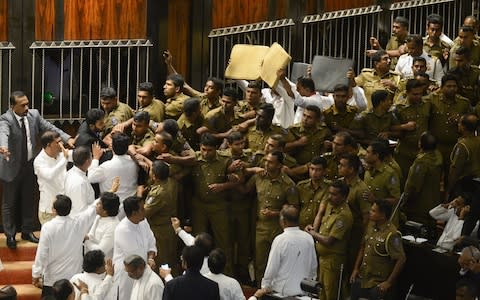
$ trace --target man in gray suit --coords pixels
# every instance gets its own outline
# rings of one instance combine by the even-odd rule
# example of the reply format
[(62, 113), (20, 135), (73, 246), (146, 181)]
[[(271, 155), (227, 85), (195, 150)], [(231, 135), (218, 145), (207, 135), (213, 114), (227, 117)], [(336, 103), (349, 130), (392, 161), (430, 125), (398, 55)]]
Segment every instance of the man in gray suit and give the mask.
[(0, 181), (3, 186), (3, 194), (2, 213), (3, 229), (7, 237), (7, 246), (11, 249), (16, 249), (16, 242), (15, 238), (16, 230), (15, 217), (17, 206), (20, 206), (22, 215), (22, 239), (38, 243), (38, 239), (33, 235), (33, 218), (34, 214), (33, 195), (34, 180), (33, 161), (35, 157), (39, 152), (41, 147), (38, 138), (41, 133), (47, 130), (58, 132), (63, 140), (73, 147), (74, 139), (42, 118), (37, 110), (33, 109), (29, 110), (29, 100), (23, 91), (14, 91), (10, 97), (10, 109), (0, 116)]

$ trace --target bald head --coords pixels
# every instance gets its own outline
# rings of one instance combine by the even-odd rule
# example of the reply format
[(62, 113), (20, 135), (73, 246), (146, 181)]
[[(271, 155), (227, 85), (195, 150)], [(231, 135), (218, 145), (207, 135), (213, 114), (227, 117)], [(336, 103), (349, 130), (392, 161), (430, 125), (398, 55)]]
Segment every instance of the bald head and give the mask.
[(470, 113), (463, 115), (461, 118), (460, 123), (464, 130), (469, 132), (472, 133), (477, 129), (478, 122), (478, 118), (475, 114), (471, 113)]
[(286, 228), (287, 227), (293, 227), (298, 226), (299, 222), (299, 212), (297, 208), (291, 205), (284, 205), (284, 206), (280, 212), (280, 220), (284, 222)]

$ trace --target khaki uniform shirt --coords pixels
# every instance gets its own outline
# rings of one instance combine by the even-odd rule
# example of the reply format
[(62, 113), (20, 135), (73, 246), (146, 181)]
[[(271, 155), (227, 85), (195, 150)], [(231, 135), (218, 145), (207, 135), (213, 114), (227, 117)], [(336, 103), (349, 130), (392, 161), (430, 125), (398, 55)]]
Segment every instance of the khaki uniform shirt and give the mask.
[(257, 111), (264, 102), (263, 97), (258, 104), (253, 106), (246, 100), (240, 100), (237, 105), (236, 109), (239, 114), (244, 114), (250, 111)]
[(132, 131), (132, 145), (138, 146), (137, 148), (143, 147), (147, 145), (152, 144), (154, 141), (155, 134), (149, 127), (147, 131), (142, 137), (137, 137)]
[(376, 199), (395, 198), (400, 199), (400, 181), (397, 174), (391, 167), (384, 163), (383, 163), (376, 169), (366, 170), (364, 180), (365, 183), (369, 189), (374, 195)]
[(150, 119), (152, 121), (157, 122), (161, 122), (164, 120), (165, 116), (165, 104), (161, 101), (157, 99), (153, 99), (151, 103), (148, 106), (139, 108), (138, 111), (145, 111), (149, 113)]
[(370, 222), (364, 236), (364, 255), (359, 272), (362, 288), (372, 288), (387, 280), (393, 270), (395, 263), (395, 261), (401, 258), (405, 258), (405, 255), (400, 235), (397, 231), (397, 229), (392, 223), (388, 222), (377, 227), (373, 222)]
[(450, 50), (450, 47), (451, 46), (439, 39), (438, 42), (432, 45), (428, 42), (428, 37), (424, 37), (423, 40), (423, 50), (428, 54), (433, 57), (435, 57), (441, 60), (443, 65), (445, 62), (443, 58), (443, 52), (446, 50)]
[(204, 123), (204, 119), (202, 115), (200, 115), (194, 123), (191, 123), (183, 113), (177, 121), (180, 131), (182, 135), (194, 150), (199, 150), (200, 146), (200, 135), (196, 132), (198, 128), (202, 127)]
[(456, 75), (458, 79), (458, 94), (468, 99), (471, 105), (475, 106), (480, 96), (479, 86), (480, 82), (480, 70), (478, 66), (471, 65), (466, 69), (455, 69), (451, 72)]
[(250, 127), (247, 133), (247, 139), (248, 147), (253, 151), (263, 150), (266, 143), (269, 137), (276, 134), (280, 134), (284, 136), (284, 137), (287, 142), (293, 140), (293, 136), (291, 136), (287, 130), (277, 125), (272, 124), (269, 129), (264, 132), (259, 130), (254, 126)]
[[(259, 151), (261, 150), (257, 151), (251, 155), (250, 163), (253, 167), (254, 166), (265, 168), (265, 158), (266, 154), (265, 151)], [(297, 160), (291, 156), (287, 153), (282, 153), (284, 154), (284, 158), (283, 165), (289, 168), (292, 168), (298, 166)]]
[(186, 95), (182, 93), (180, 93), (174, 97), (167, 99), (165, 105), (165, 119), (169, 119), (169, 118), (177, 120), (181, 115), (183, 112), (183, 104), (186, 99), (191, 98)]
[(114, 126), (115, 126), (132, 118), (133, 118), (133, 110), (127, 104), (120, 102), (118, 102), (118, 104), (116, 108), (115, 108), (109, 113), (104, 116), (105, 127), (102, 136), (104, 137), (110, 133)]
[(397, 87), (401, 78), (400, 74), (393, 71), (390, 71), (382, 76), (378, 76), (375, 70), (368, 68), (364, 68), (362, 71), (355, 79), (356, 84), (364, 89), (366, 100), (367, 98), (367, 109), (371, 109), (372, 107), (371, 97), (373, 93), (377, 90), (386, 90), (393, 95), (396, 92), (385, 88), (381, 82), (381, 80), (386, 79), (391, 80)]
[(325, 174), (324, 177), (332, 181), (339, 178), (338, 169), (339, 162), (339, 158), (332, 152), (328, 152), (321, 155), (321, 156), (327, 160), (327, 166), (325, 170)]
[[(471, 64), (474, 65), (480, 65), (480, 42), (476, 40), (473, 41), (473, 46), (470, 48), (471, 52)], [(456, 65), (455, 60), (455, 53), (461, 46), (458, 37), (454, 40), (454, 43), (450, 50), (449, 61), (449, 69), (453, 69)]]
[(459, 139), (457, 143), (454, 147), (450, 157), (451, 161), (451, 168), (457, 168), (461, 170), (461, 178), (467, 176), (471, 176), (475, 178), (480, 177), (480, 137), (477, 136), (473, 137), (463, 137)]
[(313, 187), (311, 178), (297, 183), (297, 187), (299, 194), (300, 202), (300, 206), (299, 225), (302, 230), (307, 224), (312, 224), (317, 214), (319, 206), (322, 201), (328, 197), (328, 192), (329, 182), (325, 180), (316, 188)]
[(371, 207), (371, 203), (367, 200), (366, 200), (364, 196), (364, 192), (368, 190), (368, 186), (358, 176), (349, 186), (349, 193), (347, 197), (347, 202), (350, 208), (353, 218), (353, 226), (352, 230), (359, 227), (363, 227), (363, 219), (364, 215), (368, 213)]
[(227, 169), (230, 163), (230, 158), (219, 155), (218, 153), (212, 161), (208, 161), (204, 159), (199, 151), (196, 151), (196, 156), (197, 164), (192, 169), (192, 176), (194, 184), (194, 197), (199, 201), (210, 203), (226, 200), (227, 195), (226, 191), (214, 193), (210, 191), (209, 186), (210, 184), (221, 183), (225, 183), (227, 180)]
[(212, 110), (221, 106), (221, 97), (217, 97), (219, 98), (212, 104), (211, 104), (205, 94), (201, 92), (194, 90), (191, 97), (195, 97), (199, 98), (200, 102), (201, 112), (203, 116), (206, 116), (208, 112)]
[(308, 139), (308, 144), (301, 148), (295, 149), (295, 152), (291, 154), (295, 157), (299, 164), (305, 164), (311, 161), (311, 159), (320, 155), (324, 152), (324, 142), (332, 138), (332, 134), (329, 128), (324, 124), (319, 125), (314, 129), (308, 129), (304, 128), (302, 124), (301, 123), (290, 126), (289, 130), (291, 135), (293, 136), (294, 140), (298, 139), (303, 136), (306, 136)]
[(240, 116), (235, 110), (232, 119), (224, 113), (223, 107), (220, 106), (207, 112), (205, 116), (205, 126), (211, 131), (215, 133), (222, 133), (226, 132), (231, 129), (234, 125), (238, 125), (244, 121), (244, 119), (240, 117)]
[[(404, 39), (400, 39), (396, 36), (392, 36), (389, 40), (387, 44), (385, 49), (386, 51), (391, 50), (396, 50), (402, 45), (406, 44), (406, 40)], [(398, 60), (398, 57), (392, 57), (391, 60), (391, 69), (394, 70)]]
[(323, 259), (322, 257), (334, 254), (344, 256), (347, 252), (347, 247), (353, 222), (353, 217), (348, 204), (345, 202), (338, 207), (334, 207), (332, 204), (328, 203), (319, 229), (319, 234), (324, 236), (336, 238), (336, 240), (333, 245), (328, 247), (318, 243), (316, 245), (317, 254)]
[(392, 112), (387, 112), (382, 115), (379, 115), (372, 110), (365, 111), (358, 115), (352, 123), (351, 129), (358, 130), (362, 130), (364, 134), (366, 141), (371, 141), (376, 139), (379, 133), (384, 132), (390, 131), (390, 128), (394, 125), (398, 125), (399, 123)]
[(334, 133), (336, 133), (335, 127), (349, 128), (357, 113), (358, 109), (353, 106), (347, 105), (345, 113), (338, 111), (335, 105), (333, 105), (323, 112), (324, 118), (326, 124), (330, 129)]
[[(398, 85), (398, 87), (395, 94), (393, 104), (395, 105), (402, 104), (400, 105), (405, 105), (408, 103), (406, 91), (406, 85), (408, 81), (409, 80), (414, 78), (412, 77), (408, 77), (410, 78), (405, 78), (401, 79)], [(430, 88), (434, 89), (435, 90), (439, 88), (438, 82), (434, 80), (430, 79), (429, 80), (429, 89), (427, 90), (427, 94), (431, 93), (430, 92)]]
[(148, 193), (146, 197), (145, 204), (145, 213), (148, 221), (150, 225), (166, 225), (171, 224), (170, 218), (177, 215), (177, 193), (176, 184), (175, 180), (170, 178), (163, 183), (155, 184), (151, 185), (148, 189)]

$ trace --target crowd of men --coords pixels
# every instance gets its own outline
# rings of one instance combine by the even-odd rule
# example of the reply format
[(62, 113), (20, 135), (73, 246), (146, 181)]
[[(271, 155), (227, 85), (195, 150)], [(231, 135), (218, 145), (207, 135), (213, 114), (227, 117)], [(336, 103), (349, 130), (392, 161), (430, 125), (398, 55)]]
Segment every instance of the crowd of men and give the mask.
[[(399, 16), (393, 21), (392, 37), (384, 50), (376, 38), (370, 38), (372, 68), (363, 69), (357, 76), (352, 69), (347, 74), (349, 84), (338, 84), (330, 95), (318, 94), (309, 73), (291, 83), (284, 70), (278, 70), (279, 84), (272, 88), (263, 88), (260, 82), (236, 81), (245, 94), (215, 78), (208, 78), (202, 93), (193, 89), (174, 68), (172, 55), (166, 50), (164, 57), (169, 73), (163, 87), (163, 101), (155, 98), (153, 85), (147, 81), (138, 86), (138, 109), (134, 110), (119, 100), (113, 87), (103, 87), (100, 96), (101, 108), (88, 111), (76, 137), (72, 138), (42, 119), (34, 109), (28, 109), (28, 99), (23, 92), (14, 92), (10, 100), (11, 109), (0, 118), (0, 177), (4, 183), (3, 222), (9, 248), (16, 249), (14, 222), (17, 202), (22, 206), (22, 239), (39, 242), (32, 232), (31, 191), (35, 173), (40, 190), (39, 217), (42, 228), (32, 276), (34, 285), (43, 287), (43, 296), (74, 293), (81, 299), (181, 299), (244, 299), (239, 283), (255, 282), (259, 288), (253, 297), (292, 296), (303, 294), (299, 282), (305, 278), (318, 280), (321, 284), (320, 299), (397, 299), (396, 282), (407, 259), (399, 231), (408, 220), (425, 228), (427, 238), (447, 250), (478, 241), (479, 233), (475, 228), (480, 216), (480, 138), (476, 135), (479, 124), (480, 41), (475, 18), (468, 17), (454, 42), (442, 35), (442, 19), (438, 14), (427, 17), (427, 37), (408, 33), (408, 19)], [(462, 266), (464, 273), (472, 273), (462, 286), (464, 293), (474, 297), (479, 284), (478, 249), (470, 245), (471, 255)], [(42, 149), (38, 151), (37, 135)]]

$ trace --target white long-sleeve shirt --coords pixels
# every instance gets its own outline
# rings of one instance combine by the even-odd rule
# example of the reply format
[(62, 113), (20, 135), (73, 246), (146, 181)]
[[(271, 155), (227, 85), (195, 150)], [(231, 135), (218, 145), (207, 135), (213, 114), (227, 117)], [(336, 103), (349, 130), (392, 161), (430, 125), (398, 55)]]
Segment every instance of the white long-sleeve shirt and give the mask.
[(75, 274), (69, 281), (78, 285), (80, 280), (84, 282), (88, 285), (88, 295), (84, 296), (85, 294), (82, 295), (82, 298), (80, 298), (80, 292), (78, 289), (74, 289), (75, 291), (75, 299), (90, 300), (102, 300), (106, 299), (106, 296), (110, 290), (113, 285), (113, 277), (110, 275), (105, 275), (105, 273), (100, 274), (94, 273), (90, 273), (82, 272), (84, 273)]
[(101, 250), (105, 253), (105, 258), (108, 259), (113, 257), (114, 235), (115, 229), (119, 222), (116, 216), (110, 217), (103, 217), (97, 216), (95, 220), (88, 233), (89, 239), (84, 242), (85, 252), (93, 250)]
[(66, 173), (67, 160), (64, 156), (62, 152), (58, 154), (56, 158), (50, 157), (43, 148), (35, 159), (33, 165), (39, 187), (40, 194), (39, 207), (39, 212), (44, 212), (51, 213), (53, 205), (56, 195), (60, 194), (64, 194), (64, 185)]
[(121, 204), (126, 197), (136, 195), (138, 171), (138, 166), (129, 155), (113, 155), (112, 159), (99, 165), (99, 161), (97, 159), (93, 159), (88, 171), (88, 179), (90, 183), (99, 183), (100, 192), (105, 192), (110, 190), (112, 185), (113, 179), (118, 176), (120, 179), (120, 185), (116, 193), (119, 197)]
[(131, 295), (130, 300), (144, 300), (161, 299), (163, 295), (164, 286), (163, 282), (157, 274), (153, 272), (149, 266), (147, 265), (141, 278), (137, 280), (134, 280), (134, 283)]
[(231, 277), (229, 277), (223, 274), (216, 274), (209, 272), (203, 276), (213, 281), (217, 282), (218, 286), (219, 286), (220, 300), (245, 300), (245, 297), (238, 281)]
[(454, 208), (446, 209), (442, 205), (438, 205), (429, 211), (430, 216), (436, 220), (441, 221), (446, 221), (447, 223), (438, 241), (437, 242), (437, 246), (447, 249), (452, 250), (455, 244), (455, 241), (460, 237), (464, 221), (459, 219), (456, 213)]
[[(440, 84), (442, 78), (444, 74), (442, 65), (439, 59), (430, 57), (424, 50), (421, 57), (425, 58), (427, 65), (427, 69), (426, 74), (428, 74), (431, 79), (436, 81)], [(399, 58), (394, 71), (399, 72), (403, 79), (404, 78), (412, 77), (413, 75), (412, 64), (413, 66), (413, 57), (408, 54), (402, 54)]]
[(301, 230), (297, 227), (287, 227), (282, 234), (278, 235), (274, 240), (270, 251), (264, 276), (261, 285), (262, 288), (270, 288), (274, 291), (284, 296), (293, 296), (303, 294), (299, 284), (304, 278), (308, 278), (312, 279), (316, 277), (317, 267), (317, 258), (313, 239), (308, 233)]
[(95, 199), (95, 193), (85, 173), (77, 167), (73, 166), (66, 174), (64, 187), (65, 189), (65, 195), (71, 198), (72, 204), (71, 212), (70, 214), (72, 217), (85, 210), (89, 204), (91, 204)]
[(67, 216), (57, 216), (43, 225), (41, 229), (41, 237), (36, 252), (34, 265), (32, 267), (32, 277), (38, 278), (44, 275), (44, 286), (52, 286), (54, 282), (60, 279), (70, 278), (74, 275), (81, 272), (83, 259), (82, 252), (82, 246), (83, 240), (94, 220), (96, 211), (94, 203), (75, 217)]

